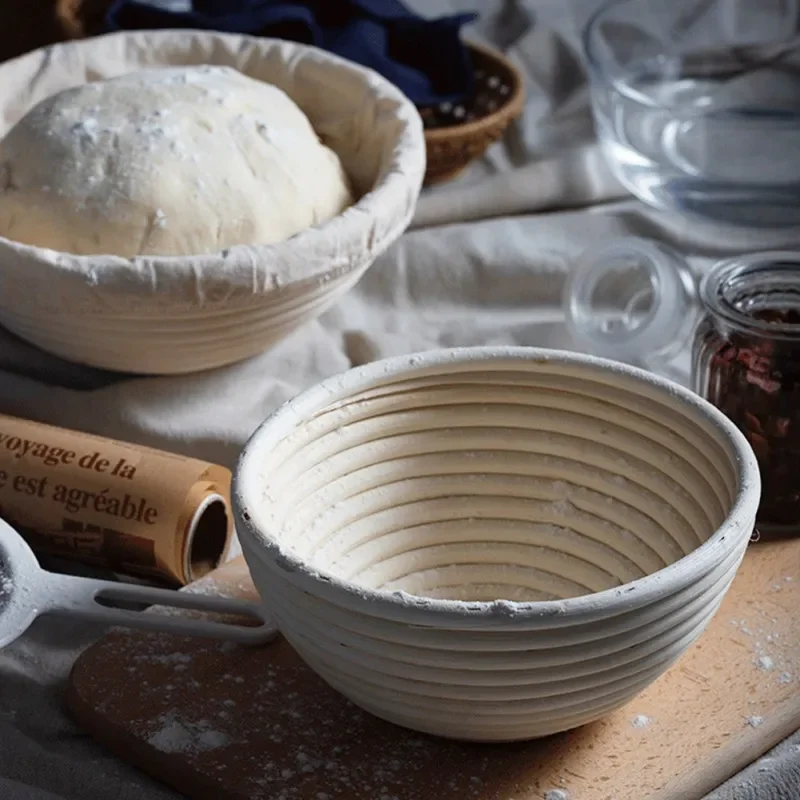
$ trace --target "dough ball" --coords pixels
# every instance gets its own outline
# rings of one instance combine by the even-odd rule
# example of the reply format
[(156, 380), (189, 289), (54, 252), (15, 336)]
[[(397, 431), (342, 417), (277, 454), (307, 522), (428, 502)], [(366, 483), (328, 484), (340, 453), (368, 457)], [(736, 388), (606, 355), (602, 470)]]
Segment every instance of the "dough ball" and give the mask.
[(336, 216), (354, 201), (338, 155), (321, 143), (306, 116), (283, 91), (228, 68), (203, 66), (147, 70), (67, 90), (44, 100), (19, 121), (0, 144), (0, 235), (15, 241), (73, 254), (156, 255), (188, 255), (212, 252), (237, 244), (265, 244), (279, 241)]

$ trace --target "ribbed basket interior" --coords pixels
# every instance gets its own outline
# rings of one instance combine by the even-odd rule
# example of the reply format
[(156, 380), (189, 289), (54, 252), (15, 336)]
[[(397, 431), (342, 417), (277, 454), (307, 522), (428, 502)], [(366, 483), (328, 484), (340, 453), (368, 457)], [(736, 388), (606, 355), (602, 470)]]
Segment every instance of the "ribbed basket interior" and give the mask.
[(270, 533), (316, 569), (368, 588), (465, 601), (524, 601), (564, 599), (612, 588), (653, 573), (687, 555), (714, 534), (727, 515), (738, 488), (736, 463), (717, 430), (664, 393), (625, 376), (610, 377), (598, 369), (556, 363), (529, 370), (471, 370), (396, 379), (332, 404), (289, 433), (270, 453), (263, 472), (270, 477), (262, 500), (273, 524)]

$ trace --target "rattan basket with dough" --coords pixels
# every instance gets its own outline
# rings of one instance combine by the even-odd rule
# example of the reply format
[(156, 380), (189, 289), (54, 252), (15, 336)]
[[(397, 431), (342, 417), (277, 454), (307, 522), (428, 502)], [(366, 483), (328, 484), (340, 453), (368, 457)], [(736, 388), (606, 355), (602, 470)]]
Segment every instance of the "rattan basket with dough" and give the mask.
[(282, 41), (193, 31), (126, 32), (56, 45), (0, 65), (0, 136), (42, 98), (65, 88), (151, 66), (203, 64), (226, 65), (282, 88), (303, 109), (324, 141), (338, 152), (360, 198), (353, 206), (329, 222), (272, 245), (237, 246), (218, 253), (188, 257), (153, 257), (77, 256), (18, 244), (0, 237), (0, 322), (19, 336), (59, 356), (88, 365), (136, 373), (165, 374), (190, 372), (228, 364), (257, 354), (323, 312), (358, 280), (374, 259), (404, 231), (412, 216), (425, 171), (425, 144), (420, 115), (402, 93), (379, 75), (314, 48)]
[(436, 351), (371, 364), (329, 380), (297, 397), (268, 419), (246, 447), (235, 476), (233, 502), (239, 536), (255, 584), (283, 634), (313, 669), (357, 705), (392, 722), (433, 734), (482, 741), (517, 740), (552, 734), (593, 721), (626, 703), (663, 673), (701, 635), (726, 593), (750, 539), (761, 489), (755, 456), (740, 431), (714, 407), (687, 390), (633, 368), (575, 354), (519, 348)]

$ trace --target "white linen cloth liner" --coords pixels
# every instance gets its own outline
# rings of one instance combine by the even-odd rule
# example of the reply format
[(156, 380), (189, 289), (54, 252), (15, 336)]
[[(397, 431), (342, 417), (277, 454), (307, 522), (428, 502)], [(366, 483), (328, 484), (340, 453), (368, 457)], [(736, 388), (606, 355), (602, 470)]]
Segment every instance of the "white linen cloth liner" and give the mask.
[[(0, 411), (162, 447), (231, 465), (249, 432), (277, 405), (321, 378), (373, 358), (441, 346), (481, 344), (521, 344), (569, 348), (559, 297), (569, 265), (585, 248), (614, 235), (652, 236), (687, 252), (698, 271), (719, 257), (765, 247), (800, 247), (800, 230), (774, 235), (700, 228), (651, 210), (631, 199), (620, 199), (620, 190), (596, 156), (574, 156), (578, 147), (594, 151), (586, 81), (580, 60), (576, 29), (599, 0), (573, 0), (572, 7), (561, 0), (493, 0), (473, 35), (503, 45), (528, 77), (526, 115), (484, 159), (455, 183), (427, 192), (418, 206), (416, 219), (432, 226), (407, 232), (333, 309), (265, 354), (238, 365), (192, 376), (127, 379), (60, 361), (6, 335), (0, 335)], [(125, 765), (93, 743), (66, 718), (62, 705), (63, 682), (75, 655), (97, 637), (91, 628), (41, 622), (23, 639), (0, 655), (0, 775), (57, 794), (61, 800), (171, 800), (178, 796)], [(794, 737), (712, 794), (706, 800), (787, 800), (800, 796), (800, 736)], [(432, 15), (473, 7), (471, 0), (411, 0), (421, 12)], [(0, 780), (2, 800), (55, 800), (50, 796)], [(493, 217), (502, 202), (502, 217), (460, 224), (452, 197), (471, 203), (470, 218)], [(561, 157), (584, 161), (590, 175), (564, 169)], [(557, 177), (557, 172), (572, 174), (571, 184)]]

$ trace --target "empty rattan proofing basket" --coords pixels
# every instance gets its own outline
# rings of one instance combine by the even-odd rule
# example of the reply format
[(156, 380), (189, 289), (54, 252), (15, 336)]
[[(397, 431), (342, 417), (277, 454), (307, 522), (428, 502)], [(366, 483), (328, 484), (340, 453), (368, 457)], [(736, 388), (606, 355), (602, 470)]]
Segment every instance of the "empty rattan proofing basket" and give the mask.
[[(475, 160), (481, 157), (489, 147), (500, 139), (507, 128), (523, 112), (525, 97), (523, 76), (510, 59), (497, 50), (475, 43), (467, 43), (475, 77), (476, 86), (473, 95), (461, 104), (446, 104), (446, 113), (434, 107), (421, 109), (426, 123), (425, 135), (427, 158), (425, 184), (432, 185), (453, 179)], [(461, 110), (465, 118), (459, 119), (455, 114)]]
[(355, 283), (380, 253), (399, 237), (411, 219), (424, 176), (425, 148), (421, 117), (399, 90), (375, 73), (314, 48), (284, 41), (195, 31), (127, 32), (55, 45), (0, 65), (0, 136), (41, 99), (65, 88), (154, 66), (208, 64), (228, 66), (283, 89), (306, 113), (320, 137), (339, 154), (359, 198), (353, 206), (323, 225), (312, 227), (285, 241), (268, 245), (236, 246), (219, 253), (182, 257), (79, 256), (28, 246), (0, 238), (0, 322), (21, 337), (61, 357), (94, 366), (137, 373), (182, 373), (225, 365), (259, 353), (324, 311)]
[(508, 348), (438, 351), (371, 364), (329, 380), (295, 398), (265, 422), (246, 447), (235, 474), (234, 506), (241, 543), (255, 584), (286, 638), (320, 676), (362, 708), (408, 728), (452, 738), (486, 741), (517, 740), (552, 734), (593, 721), (626, 703), (663, 673), (701, 634), (722, 601), (750, 539), (760, 492), (759, 474), (752, 450), (735, 426), (707, 402), (680, 387), (627, 366), (562, 352)]

